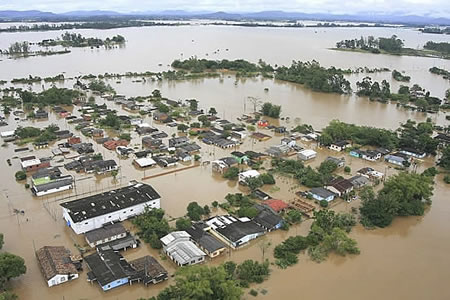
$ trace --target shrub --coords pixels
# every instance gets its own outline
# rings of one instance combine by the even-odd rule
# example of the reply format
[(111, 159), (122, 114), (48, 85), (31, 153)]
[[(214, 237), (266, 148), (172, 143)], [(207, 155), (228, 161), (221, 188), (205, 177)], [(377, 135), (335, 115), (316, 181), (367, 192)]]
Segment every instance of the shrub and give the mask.
[(349, 166), (345, 166), (344, 171), (346, 173), (350, 173), (351, 172), (351, 168)]
[(30, 184), (26, 183), (25, 186), (26, 189), (29, 189), (30, 188)]
[(446, 175), (444, 178), (444, 182), (448, 184), (450, 184), (450, 175)]
[(21, 181), (21, 180), (25, 180), (27, 176), (27, 175), (25, 171), (17, 171), (15, 174), (15, 176), (16, 180)]
[(328, 201), (324, 200), (321, 200), (320, 202), (320, 206), (325, 208), (328, 207)]
[(251, 295), (255, 297), (259, 294), (258, 293), (256, 290), (252, 289), (251, 289), (249, 293)]
[(263, 183), (266, 184), (275, 184), (275, 180), (272, 174), (266, 173), (265, 174), (261, 174), (260, 177)]

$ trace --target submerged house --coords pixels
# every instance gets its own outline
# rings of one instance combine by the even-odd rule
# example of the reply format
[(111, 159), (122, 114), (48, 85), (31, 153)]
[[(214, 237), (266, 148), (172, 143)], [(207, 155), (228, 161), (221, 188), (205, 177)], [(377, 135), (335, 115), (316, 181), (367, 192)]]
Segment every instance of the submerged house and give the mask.
[(85, 235), (86, 242), (93, 248), (99, 245), (112, 241), (126, 237), (127, 231), (121, 223), (115, 223), (111, 224), (107, 224), (100, 228), (87, 232)]
[(199, 223), (195, 223), (189, 228), (185, 231), (191, 236), (191, 240), (211, 258), (218, 256), (226, 250), (226, 245), (221, 241), (212, 236), (208, 231), (210, 229), (209, 226), (202, 222), (197, 222)]
[(247, 218), (238, 219), (234, 217), (229, 215), (223, 216), (217, 216), (209, 219), (205, 222), (211, 229), (210, 233), (216, 237), (221, 240), (234, 249), (238, 248), (246, 244), (252, 240), (257, 238), (265, 234), (265, 229), (263, 228), (253, 221)]
[(253, 206), (259, 210), (259, 214), (254, 218), (253, 217), (253, 221), (264, 229), (268, 232), (278, 229), (282, 227), (284, 222), (283, 218), (280, 216), (269, 207), (257, 204)]
[(332, 192), (322, 187), (317, 187), (319, 188), (312, 188), (308, 193), (315, 199), (319, 201), (325, 200), (328, 202), (334, 200), (335, 196), (336, 195)]
[(97, 282), (101, 287), (105, 291), (130, 283), (130, 277), (135, 274), (135, 270), (131, 266), (120, 254), (112, 250), (105, 251), (98, 251), (95, 253), (85, 257), (85, 261), (91, 271), (87, 274), (89, 282)]
[(326, 189), (327, 189), (335, 194), (340, 197), (341, 197), (346, 194), (347, 194), (353, 190), (353, 186), (351, 182), (349, 180), (342, 178), (336, 178), (326, 185)]
[(329, 147), (329, 149), (339, 152), (346, 149), (347, 148), (351, 147), (351, 144), (349, 142), (345, 141), (338, 141), (334, 143), (332, 143)]
[(71, 201), (59, 204), (63, 207), (63, 217), (66, 221), (67, 225), (73, 229), (75, 233), (79, 234), (88, 232), (95, 229), (103, 227), (104, 224), (112, 222), (119, 222), (143, 213), (146, 208), (153, 209), (160, 208), (160, 195), (155, 191), (153, 187), (147, 184), (138, 183), (133, 185)]
[(339, 168), (344, 167), (345, 165), (345, 159), (344, 157), (340, 158), (332, 157), (330, 156), (326, 158), (325, 161), (330, 161), (334, 162), (337, 166)]
[(49, 287), (67, 282), (71, 280), (79, 278), (77, 269), (71, 259), (69, 250), (62, 246), (45, 246), (36, 251), (36, 256), (41, 271)]
[(168, 234), (160, 239), (163, 246), (163, 250), (166, 255), (174, 262), (179, 266), (184, 266), (197, 264), (203, 262), (205, 258), (206, 254), (198, 247), (192, 242), (190, 234), (185, 231), (176, 231)]
[(137, 275), (140, 279), (140, 281), (146, 285), (150, 284), (156, 284), (163, 281), (168, 279), (168, 273), (161, 265), (156, 259), (149, 255), (130, 261), (129, 264), (137, 271)]

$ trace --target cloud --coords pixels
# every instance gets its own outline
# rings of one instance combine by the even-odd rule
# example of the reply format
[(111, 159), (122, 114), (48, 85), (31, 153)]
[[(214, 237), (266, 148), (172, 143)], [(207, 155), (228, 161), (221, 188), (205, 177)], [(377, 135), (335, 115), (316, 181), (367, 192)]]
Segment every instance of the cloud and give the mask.
[(174, 10), (203, 11), (252, 12), (266, 10), (279, 10), (312, 13), (316, 13), (320, 12), (327, 13), (343, 14), (368, 12), (389, 14), (392, 13), (399, 13), (448, 17), (450, 16), (450, 0), (357, 0), (286, 0), (282, 1), (270, 0), (187, 0), (109, 0), (108, 1), (90, 0), (0, 0), (0, 10), (28, 10), (35, 9), (44, 11), (63, 12), (77, 10), (113, 10), (121, 12)]

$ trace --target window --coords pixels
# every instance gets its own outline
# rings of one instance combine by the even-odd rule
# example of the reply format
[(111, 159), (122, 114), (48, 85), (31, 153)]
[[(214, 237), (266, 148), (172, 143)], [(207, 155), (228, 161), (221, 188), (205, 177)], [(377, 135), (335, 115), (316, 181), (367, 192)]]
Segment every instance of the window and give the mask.
[(135, 209), (130, 209), (130, 211), (133, 211)]
[(65, 277), (61, 277), (60, 282), (63, 282), (67, 279)]
[(108, 218), (111, 218), (113, 216), (108, 216)]
[(87, 225), (90, 223), (88, 222), (83, 223), (86, 225)]
[(126, 210), (122, 213), (126, 213), (127, 211)]

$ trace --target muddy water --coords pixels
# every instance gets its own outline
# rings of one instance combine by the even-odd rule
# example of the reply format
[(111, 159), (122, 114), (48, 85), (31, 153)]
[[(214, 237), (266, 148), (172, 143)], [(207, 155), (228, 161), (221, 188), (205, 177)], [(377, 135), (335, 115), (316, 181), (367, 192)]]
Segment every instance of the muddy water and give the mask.
[[(347, 68), (356, 66), (387, 67), (405, 70), (417, 82), (441, 96), (449, 83), (428, 73), (427, 69), (434, 65), (450, 69), (448, 61), (424, 58), (376, 56), (329, 51), (336, 40), (363, 35), (385, 36), (395, 33), (405, 40), (407, 46), (415, 47), (429, 40), (446, 40), (445, 36), (427, 36), (408, 30), (375, 29), (371, 30), (347, 29), (290, 30), (213, 27), (181, 27), (177, 28), (144, 28), (109, 31), (85, 30), (82, 34), (104, 37), (119, 33), (125, 35), (129, 41), (126, 48), (107, 51), (76, 49), (72, 54), (55, 57), (0, 61), (0, 78), (5, 79), (32, 75), (49, 76), (64, 72), (69, 76), (87, 73), (121, 72), (166, 69), (172, 58), (208, 52), (212, 58), (244, 58), (255, 61), (260, 57), (272, 63), (288, 63), (293, 59), (316, 59), (327, 65), (334, 65)], [(351, 234), (359, 243), (362, 252), (359, 256), (343, 258), (333, 256), (322, 264), (313, 263), (304, 255), (300, 256), (300, 264), (286, 270), (280, 270), (275, 267), (269, 280), (256, 288), (267, 288), (266, 299), (298, 299), (299, 295), (313, 299), (343, 298), (352, 299), (450, 299), (450, 289), (446, 283), (450, 272), (450, 261), (447, 257), (450, 249), (448, 189), (438, 177), (432, 207), (423, 217), (399, 218), (388, 229), (368, 231), (358, 227)], [(14, 153), (15, 146), (0, 147), (0, 157), (3, 171), (0, 175), (0, 231), (5, 234), (5, 250), (24, 256), (28, 269), (27, 274), (12, 282), (21, 299), (134, 299), (155, 295), (173, 281), (146, 288), (137, 284), (131, 287), (122, 287), (104, 294), (97, 285), (86, 283), (86, 270), (78, 280), (52, 288), (47, 288), (36, 263), (33, 249), (46, 245), (64, 245), (75, 252), (75, 244), (86, 245), (82, 237), (76, 235), (64, 224), (58, 202), (74, 199), (75, 194), (84, 195), (124, 185), (130, 180), (164, 172), (158, 167), (142, 170), (133, 167), (131, 158), (122, 158), (94, 143), (97, 151), (107, 158), (114, 158), (122, 168), (116, 182), (110, 177), (71, 173), (76, 177), (76, 190), (38, 198), (32, 197), (23, 184), (14, 181), (14, 174), (20, 167), (18, 159), (12, 159), (12, 167), (7, 166), (5, 159), (17, 156), (35, 155), (41, 157), (51, 155), (51, 148), (30, 152)], [(146, 95), (156, 88), (172, 99), (198, 98), (201, 108), (216, 107), (220, 116), (232, 120), (244, 112), (252, 112), (252, 107), (244, 98), (257, 95), (263, 101), (269, 100), (283, 105), (283, 114), (292, 118), (283, 124), (290, 127), (302, 122), (309, 123), (319, 130), (334, 118), (353, 123), (392, 128), (408, 119), (425, 120), (424, 114), (400, 110), (393, 105), (374, 103), (359, 98), (314, 93), (300, 86), (270, 80), (254, 79), (238, 80), (226, 76), (221, 79), (204, 79), (191, 81), (152, 83), (133, 83), (126, 79), (119, 84), (109, 81), (120, 93), (129, 96)], [(170, 217), (182, 217), (188, 202), (195, 201), (204, 206), (215, 200), (220, 202), (227, 193), (246, 192), (245, 188), (211, 173), (210, 165), (147, 180), (162, 194), (162, 206)], [(287, 201), (293, 199), (296, 191), (305, 189), (291, 180), (277, 177), (277, 188), (265, 187), (265, 191), (273, 196)], [(262, 254), (257, 241), (239, 251), (232, 251), (210, 263), (218, 264), (229, 259), (239, 262), (249, 258), (261, 260)], [(55, 122), (62, 128), (74, 131), (74, 127), (51, 113), (48, 121), (14, 121), (10, 115), (8, 127), (1, 127), (2, 131), (26, 125), (43, 127)], [(0, 34), (0, 48), (5, 48), (14, 40), (38, 40), (60, 34), (53, 32), (42, 33)], [(306, 221), (286, 232), (280, 231), (271, 233), (265, 238), (275, 245), (291, 235), (307, 233), (311, 221)], [(346, 156), (353, 174), (366, 164), (391, 175), (396, 172), (382, 163), (365, 162)], [(267, 141), (254, 143), (248, 139), (239, 149), (260, 151), (279, 142), (282, 136), (277, 136)], [(211, 160), (225, 156), (230, 152), (202, 144), (202, 160)], [(159, 257), (157, 252), (144, 245), (138, 249), (125, 252), (124, 256), (129, 259), (149, 254)], [(317, 166), (327, 155), (342, 156), (329, 151), (321, 149), (317, 158), (307, 164)], [(342, 211), (348, 211), (359, 203), (338, 202), (333, 208)], [(175, 129), (154, 123), (149, 117), (145, 120), (170, 134), (176, 133)], [(176, 270), (170, 261), (159, 259), (171, 274)], [(140, 148), (140, 137), (133, 133), (132, 146)], [(431, 117), (439, 123), (445, 124), (443, 113)], [(24, 215), (13, 215), (13, 208), (26, 211)], [(125, 113), (119, 106), (107, 102), (108, 106)], [(391, 74), (377, 74), (377, 79), (389, 78)], [(427, 159), (419, 168), (430, 166), (432, 161)], [(52, 160), (52, 165), (61, 165), (69, 160), (57, 164), (59, 157)], [(216, 55), (210, 54), (219, 47), (221, 51)], [(363, 75), (351, 77), (353, 83)], [(315, 144), (302, 145), (316, 149)], [(272, 259), (270, 251), (265, 257)]]

